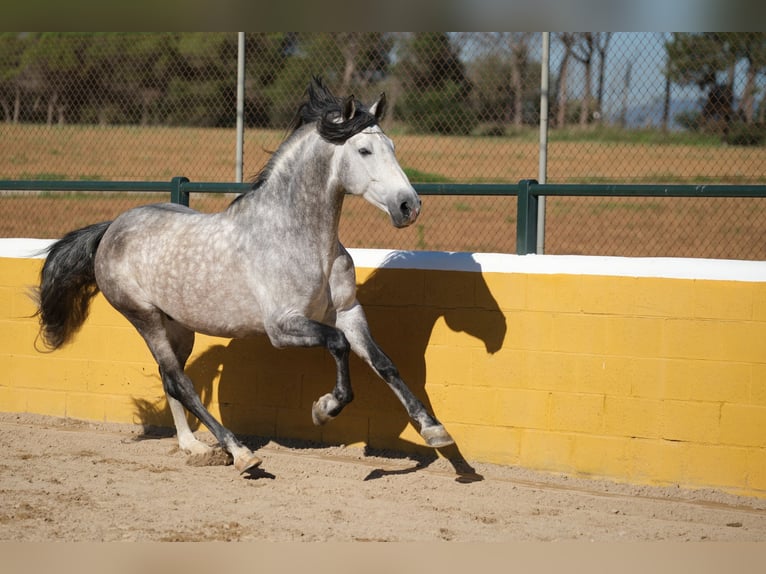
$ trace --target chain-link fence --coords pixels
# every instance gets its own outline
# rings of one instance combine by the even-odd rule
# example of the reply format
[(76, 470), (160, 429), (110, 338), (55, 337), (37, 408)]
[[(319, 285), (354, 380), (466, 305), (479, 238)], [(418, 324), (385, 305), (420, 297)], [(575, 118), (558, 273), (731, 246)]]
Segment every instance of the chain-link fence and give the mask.
[[(0, 33), (0, 179), (168, 180), (181, 174), (194, 181), (234, 181), (238, 38), (236, 33), (64, 34)], [(396, 142), (397, 156), (413, 182), (504, 183), (539, 177), (541, 76), (543, 68), (542, 33), (245, 33), (244, 173), (255, 175), (278, 145), (312, 75), (322, 75), (334, 91), (371, 101), (385, 90), (390, 106), (383, 127)], [(665, 33), (554, 33), (550, 34), (547, 175), (548, 183), (693, 183), (760, 184), (766, 183), (765, 111), (766, 33), (673, 34)], [(546, 203), (546, 253), (719, 257), (766, 259), (766, 199), (551, 198)], [(374, 207), (357, 198), (346, 199), (340, 237), (348, 246), (515, 252), (515, 197), (427, 196), (421, 218), (413, 228), (394, 230)], [(0, 236), (55, 237), (76, 226), (110, 218), (132, 205), (167, 199), (149, 195), (5, 193), (0, 199)], [(224, 209), (230, 197), (194, 194), (191, 206), (206, 211)]]

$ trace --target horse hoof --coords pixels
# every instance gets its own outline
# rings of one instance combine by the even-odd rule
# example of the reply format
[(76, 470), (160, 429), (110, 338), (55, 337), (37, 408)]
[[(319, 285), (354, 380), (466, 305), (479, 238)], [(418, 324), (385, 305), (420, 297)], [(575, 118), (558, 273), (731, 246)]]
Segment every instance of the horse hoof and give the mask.
[(250, 470), (259, 466), (263, 462), (260, 458), (256, 456), (251, 453), (251, 454), (238, 457), (234, 462), (234, 466), (237, 471), (242, 474)]
[(315, 426), (321, 426), (336, 418), (328, 413), (340, 405), (333, 395), (328, 393), (329, 394), (324, 395), (312, 404), (312, 421)]
[(420, 434), (424, 439), (427, 445), (434, 448), (440, 448), (454, 444), (454, 440), (452, 438), (442, 425), (438, 425), (436, 426), (428, 427), (421, 430)]

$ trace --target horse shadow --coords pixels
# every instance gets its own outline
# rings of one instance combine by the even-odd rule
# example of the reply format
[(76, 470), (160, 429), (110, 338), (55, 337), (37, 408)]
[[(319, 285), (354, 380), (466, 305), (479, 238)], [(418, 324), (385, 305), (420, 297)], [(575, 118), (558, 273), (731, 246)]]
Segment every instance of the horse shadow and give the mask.
[[(415, 466), (397, 470), (374, 469), (365, 479), (369, 480), (392, 474), (406, 474), (426, 468), (439, 458), (435, 449), (399, 437), (410, 421), (404, 409), (384, 382), (364, 363), (353, 354), (350, 360), (351, 378), (356, 398), (337, 418), (323, 427), (314, 427), (311, 421), (311, 405), (314, 400), (331, 389), (335, 378), (335, 364), (325, 349), (276, 348), (263, 336), (249, 339), (234, 339), (225, 345), (212, 345), (188, 364), (186, 370), (207, 407), (217, 399), (222, 422), (227, 428), (245, 429), (245, 443), (255, 450), (271, 441), (287, 446), (309, 448), (342, 443), (363, 443), (365, 455), (414, 460)], [(439, 268), (453, 268), (473, 272), (427, 271), (415, 268), (415, 252), (396, 252), (357, 286), (357, 297), (364, 308), (372, 334), (397, 367), (410, 389), (437, 418), (425, 389), (427, 369), (426, 354), (435, 324), (441, 320), (453, 331), (478, 339), (488, 355), (502, 349), (507, 328), (505, 317), (480, 272), (480, 267), (469, 253), (434, 253)], [(473, 482), (482, 479), (454, 444), (437, 450), (453, 467), (458, 482)], [(141, 420), (171, 420), (145, 402), (139, 407)], [(377, 436), (386, 436), (378, 445), (370, 428), (376, 418)], [(461, 305), (454, 305), (455, 294), (468, 299)], [(287, 438), (296, 434), (312, 438), (300, 441)], [(447, 303), (443, 294), (451, 291), (453, 300)], [(214, 382), (218, 376), (217, 396), (213, 396)], [(199, 427), (198, 421), (189, 419), (193, 429)]]

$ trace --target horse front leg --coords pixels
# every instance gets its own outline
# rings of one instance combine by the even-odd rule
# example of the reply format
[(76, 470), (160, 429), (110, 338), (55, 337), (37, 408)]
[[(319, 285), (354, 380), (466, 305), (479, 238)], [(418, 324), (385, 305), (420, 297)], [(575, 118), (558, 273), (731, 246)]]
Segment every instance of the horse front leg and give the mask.
[(428, 446), (435, 448), (445, 447), (454, 444), (453, 439), (433, 414), (429, 413), (425, 406), (412, 392), (402, 379), (396, 366), (375, 341), (371, 335), (362, 306), (357, 303), (352, 308), (338, 313), (337, 325), (346, 336), (353, 351), (368, 364), (387, 384), (404, 406), (409, 416)]
[(336, 363), (336, 381), (332, 392), (325, 394), (315, 401), (312, 406), (312, 420), (315, 425), (320, 426), (335, 418), (353, 399), (353, 393), (350, 380), (349, 369), (349, 343), (342, 331), (333, 327), (314, 321), (302, 316), (294, 315), (282, 319), (267, 327), (267, 333), (272, 344), (276, 347), (296, 346), (305, 347), (323, 346), (327, 348)]

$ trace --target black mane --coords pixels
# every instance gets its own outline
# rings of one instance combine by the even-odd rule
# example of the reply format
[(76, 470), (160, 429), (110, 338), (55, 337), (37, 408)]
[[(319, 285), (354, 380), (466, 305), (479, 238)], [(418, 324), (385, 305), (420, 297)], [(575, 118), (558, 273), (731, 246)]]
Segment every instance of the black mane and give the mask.
[(342, 116), (346, 100), (336, 96), (327, 88), (321, 78), (314, 76), (307, 90), (308, 100), (301, 104), (290, 126), (292, 132), (304, 125), (316, 122), (319, 134), (327, 141), (335, 144), (341, 144), (363, 130), (378, 123), (377, 118), (359, 101), (354, 98), (355, 110), (352, 117), (338, 121)]
[[(342, 144), (351, 137), (359, 133), (368, 127), (378, 124), (378, 118), (373, 114), (359, 100), (354, 99), (354, 112), (350, 118), (343, 118), (344, 108), (348, 100), (336, 96), (330, 92), (321, 78), (314, 76), (307, 89), (307, 100), (300, 105), (288, 129), (291, 135), (302, 126), (316, 122), (318, 131), (321, 137), (332, 144)], [(265, 182), (269, 175), (269, 169), (274, 158), (270, 161), (255, 175), (251, 191), (255, 190)], [(233, 205), (250, 192), (235, 197), (231, 204)]]

